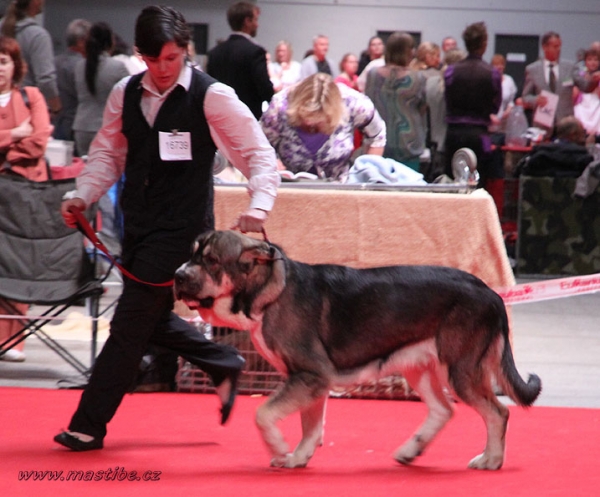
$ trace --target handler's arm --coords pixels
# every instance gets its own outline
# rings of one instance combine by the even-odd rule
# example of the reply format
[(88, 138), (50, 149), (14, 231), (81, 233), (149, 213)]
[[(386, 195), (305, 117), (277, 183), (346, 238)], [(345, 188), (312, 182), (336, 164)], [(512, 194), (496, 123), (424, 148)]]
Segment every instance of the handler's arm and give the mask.
[(277, 169), (275, 152), (272, 148), (255, 118), (245, 104), (239, 100), (232, 89), (220, 83), (215, 83), (209, 87), (205, 97), (204, 110), (212, 137), (219, 150), (249, 179), (248, 188), (251, 198), (249, 208), (241, 214), (236, 227), (243, 231), (260, 231), (268, 213), (272, 208), (276, 197), (280, 179)]

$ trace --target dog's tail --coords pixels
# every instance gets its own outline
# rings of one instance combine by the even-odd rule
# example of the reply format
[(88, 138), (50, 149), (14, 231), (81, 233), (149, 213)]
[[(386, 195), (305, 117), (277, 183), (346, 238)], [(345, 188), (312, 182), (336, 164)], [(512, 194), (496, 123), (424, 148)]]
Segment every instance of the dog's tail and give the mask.
[(504, 346), (501, 359), (502, 378), (498, 378), (500, 384), (506, 394), (517, 404), (523, 406), (528, 406), (532, 405), (539, 395), (542, 389), (541, 380), (536, 374), (530, 374), (526, 383), (522, 378), (516, 368), (508, 333), (508, 319), (505, 314), (503, 321), (503, 332)]

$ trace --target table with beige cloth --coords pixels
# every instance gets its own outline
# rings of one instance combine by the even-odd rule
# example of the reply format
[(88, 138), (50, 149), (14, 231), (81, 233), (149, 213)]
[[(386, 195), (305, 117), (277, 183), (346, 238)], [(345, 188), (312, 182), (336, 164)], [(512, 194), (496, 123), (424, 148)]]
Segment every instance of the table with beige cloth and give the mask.
[[(477, 190), (471, 194), (334, 189), (286, 188), (284, 184), (279, 190), (277, 199), (265, 227), (269, 240), (283, 248), (288, 257), (307, 263), (331, 263), (347, 265), (357, 268), (400, 264), (426, 264), (451, 266), (472, 273), (494, 288), (513, 286), (515, 281), (506, 252), (499, 221), (493, 200), (484, 190)], [(217, 229), (228, 229), (233, 225), (237, 217), (248, 205), (249, 197), (245, 186), (215, 186), (215, 212)]]
[[(348, 265), (356, 268), (398, 264), (427, 264), (452, 266), (475, 274), (493, 288), (502, 288), (514, 285), (514, 277), (507, 257), (495, 204), (490, 196), (482, 190), (467, 194), (394, 191), (372, 191), (363, 189), (290, 187), (284, 184), (279, 190), (277, 199), (265, 227), (269, 241), (281, 246), (289, 258), (308, 263), (331, 263)], [(280, 384), (281, 376), (255, 352), (247, 333), (214, 328), (214, 339), (235, 345), (248, 362), (238, 384), (240, 392), (249, 394), (270, 392)], [(233, 226), (238, 215), (248, 207), (249, 197), (245, 186), (215, 186), (215, 212), (217, 229), (228, 229)], [(394, 375), (332, 395), (360, 398), (414, 399), (415, 395), (401, 375)], [(212, 389), (207, 376), (189, 363), (184, 363), (178, 373), (178, 388), (183, 391), (208, 392)]]

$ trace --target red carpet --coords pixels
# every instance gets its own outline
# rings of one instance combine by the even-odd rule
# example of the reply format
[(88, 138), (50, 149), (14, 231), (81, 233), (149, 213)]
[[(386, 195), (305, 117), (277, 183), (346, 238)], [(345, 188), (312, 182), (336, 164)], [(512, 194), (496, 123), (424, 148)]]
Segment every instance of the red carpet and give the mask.
[[(80, 396), (79, 391), (0, 388), (0, 425), (2, 429), (2, 444), (0, 450), (0, 496), (125, 496), (202, 495), (214, 497), (243, 496), (389, 496), (394, 495), (443, 496), (551, 496), (596, 495), (600, 486), (600, 476), (596, 466), (600, 458), (600, 410), (553, 408), (511, 409), (511, 419), (507, 439), (508, 451), (504, 468), (497, 472), (479, 472), (466, 469), (468, 461), (482, 450), (485, 442), (483, 423), (473, 411), (458, 404), (456, 415), (427, 452), (411, 467), (399, 466), (390, 455), (418, 426), (426, 413), (424, 404), (411, 402), (329, 399), (324, 446), (318, 450), (306, 469), (296, 470), (270, 469), (268, 456), (254, 426), (254, 410), (265, 398), (240, 397), (227, 427), (218, 426), (218, 402), (215, 396), (195, 394), (135, 394), (127, 397), (110, 426), (104, 450), (79, 454), (70, 452), (53, 443), (52, 438), (68, 421)], [(103, 477), (109, 469), (114, 479), (97, 481), (64, 481), (68, 471), (82, 471), (90, 476)], [(299, 420), (294, 416), (281, 425), (289, 440), (296, 443), (299, 436)], [(34, 480), (31, 471), (51, 472), (58, 481)], [(119, 481), (135, 471), (139, 481)], [(158, 481), (143, 481), (143, 475)]]

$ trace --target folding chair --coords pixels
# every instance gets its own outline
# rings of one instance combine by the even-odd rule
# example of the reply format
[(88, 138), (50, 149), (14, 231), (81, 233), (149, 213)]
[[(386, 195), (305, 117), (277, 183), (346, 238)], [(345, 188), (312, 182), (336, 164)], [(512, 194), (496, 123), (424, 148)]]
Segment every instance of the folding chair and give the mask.
[[(96, 356), (100, 299), (103, 292), (103, 281), (111, 270), (102, 278), (96, 276), (97, 253), (86, 253), (82, 233), (67, 227), (60, 213), (60, 206), (64, 193), (75, 189), (75, 179), (34, 182), (11, 176), (0, 176), (0, 302), (12, 312), (16, 310), (10, 301), (50, 307), (38, 316), (17, 318), (22, 325), (20, 330), (0, 344), (0, 356), (30, 336), (35, 335), (47, 346), (84, 376), (88, 377)], [(42, 327), (58, 318), (65, 310), (85, 299), (88, 303), (91, 320), (91, 356), (90, 367), (86, 365), (44, 331)]]

